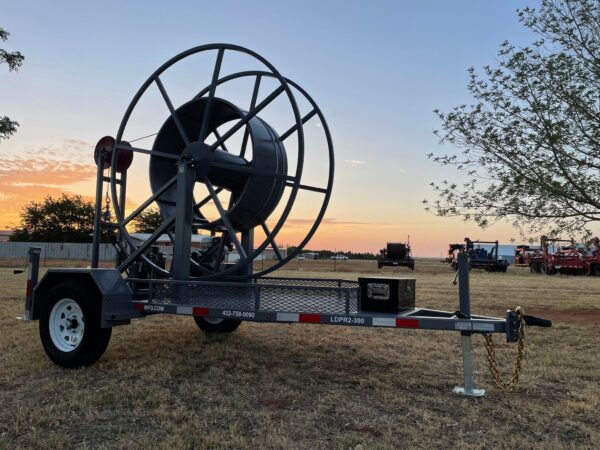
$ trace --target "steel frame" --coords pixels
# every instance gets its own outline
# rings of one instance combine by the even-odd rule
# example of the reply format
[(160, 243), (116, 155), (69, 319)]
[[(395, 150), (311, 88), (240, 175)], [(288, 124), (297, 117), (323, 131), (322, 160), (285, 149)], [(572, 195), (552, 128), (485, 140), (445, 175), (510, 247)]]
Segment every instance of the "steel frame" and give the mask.
[[(146, 299), (139, 299), (132, 301), (132, 308), (142, 316), (157, 314), (185, 315), (258, 322), (283, 323), (300, 323), (330, 325), (337, 325), (447, 331), (458, 331), (461, 335), (464, 386), (458, 386), (453, 389), (454, 393), (469, 396), (483, 396), (485, 391), (474, 387), (471, 335), (478, 334), (505, 333), (507, 342), (516, 342), (518, 338), (518, 318), (514, 312), (508, 310), (505, 318), (471, 315), (470, 304), (469, 271), (469, 259), (466, 253), (458, 254), (459, 309), (453, 312), (421, 308), (408, 308), (396, 314), (373, 313), (360, 310), (360, 293), (358, 287), (342, 287), (349, 281), (293, 278), (264, 278), (253, 283), (240, 283), (189, 281), (129, 279), (128, 283), (133, 286), (137, 283), (147, 283)], [(156, 285), (166, 283), (188, 288), (194, 286), (208, 288), (215, 285), (224, 290), (223, 295), (224, 303), (228, 302), (227, 290), (243, 289), (252, 293), (253, 307), (235, 308), (199, 302), (185, 303), (152, 301), (152, 292)], [(345, 313), (303, 311), (294, 308), (273, 310), (261, 307), (261, 293), (265, 288), (294, 291), (321, 293), (336, 293), (346, 302)], [(349, 303), (351, 294), (356, 294), (358, 301), (356, 312), (351, 312)], [(324, 282), (336, 282), (338, 286), (318, 286)], [(305, 281), (308, 285), (298, 286), (291, 284)], [(278, 280), (278, 284), (269, 284), (274, 280)], [(289, 284), (279, 284), (288, 280)]]

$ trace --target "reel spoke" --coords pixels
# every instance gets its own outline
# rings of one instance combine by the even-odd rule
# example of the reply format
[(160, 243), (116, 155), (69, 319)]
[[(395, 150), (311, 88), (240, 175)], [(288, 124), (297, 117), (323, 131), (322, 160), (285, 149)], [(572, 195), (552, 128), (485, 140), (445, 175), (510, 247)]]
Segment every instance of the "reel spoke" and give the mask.
[(177, 179), (177, 175), (168, 180), (164, 185), (145, 201), (129, 215), (123, 220), (123, 225), (127, 225), (130, 221), (136, 217), (167, 190), (174, 184)]
[(117, 144), (117, 149), (130, 150), (135, 152), (163, 158), (177, 161), (181, 158), (178, 156), (173, 154), (157, 151), (139, 148), (137, 147), (132, 147), (121, 144)]
[[(211, 195), (207, 195), (204, 199), (197, 203), (193, 206), (193, 209), (200, 214), (200, 208), (205, 205), (212, 199)], [(219, 187), (215, 189), (215, 193), (217, 194), (223, 191), (223, 190), (224, 189)]]
[[(275, 242), (274, 239), (271, 243), (271, 245), (273, 249), (275, 254), (279, 261), (283, 261), (283, 257), (282, 256), (279, 247)], [(266, 235), (269, 236), (271, 232), (265, 222), (262, 222), (261, 225)]]
[(224, 53), (224, 49), (220, 48), (218, 51), (217, 57), (214, 69), (210, 88), (205, 110), (203, 115), (202, 122), (199, 135), (198, 140), (202, 142), (206, 139), (209, 122), (212, 106), (214, 96), (218, 80)]
[[(317, 187), (299, 184), (297, 188), (301, 189), (314, 192), (323, 193), (325, 194), (329, 192), (328, 189), (324, 188)], [(286, 182), (285, 186), (290, 187), (294, 187), (294, 183), (292, 182)]]
[(263, 109), (267, 106), (285, 90), (285, 86), (281, 85), (275, 90), (258, 105), (253, 109), (252, 109), (241, 119), (219, 139), (211, 145), (211, 150), (215, 149), (229, 138), (243, 126), (253, 118)]
[[(298, 125), (294, 124), (293, 126), (280, 137), (280, 139), (282, 142), (293, 133), (298, 129)], [(312, 109), (311, 111), (304, 116), (301, 120), (303, 125), (309, 120), (317, 113), (316, 109)]]
[[(219, 132), (215, 129), (213, 132), (215, 135), (218, 141), (220, 138), (221, 140), (221, 136)], [(221, 145), (224, 151), (229, 152), (229, 151), (226, 146), (224, 142)]]
[(218, 248), (219, 242), (213, 242), (209, 248), (204, 252), (202, 254), (196, 262), (205, 266), (207, 266), (207, 263), (205, 262), (209, 257), (213, 255)]
[(151, 235), (151, 236), (138, 247), (119, 265), (118, 269), (121, 273), (128, 268), (136, 259), (138, 256), (143, 255), (148, 248), (166, 231), (172, 229), (175, 222), (175, 216), (171, 216), (160, 225)]
[[(254, 109), (255, 107), (262, 77), (261, 75), (258, 75), (255, 80), (252, 97), (251, 99), (250, 110)], [(246, 152), (249, 135), (249, 130), (250, 129), (246, 128), (244, 134), (240, 154), (241, 157), (244, 157)]]
[(223, 234), (218, 244), (218, 248), (216, 257), (214, 263), (214, 272), (218, 271), (222, 256), (223, 256), (225, 245), (225, 234)]
[(212, 184), (207, 178), (205, 181), (206, 185), (215, 204), (218, 210), (222, 220), (227, 229), (232, 240), (238, 251), (241, 260), (247, 259), (247, 255), (243, 248), (229, 219), (226, 212), (223, 207), (217, 194), (216, 193)]
[(234, 172), (244, 173), (244, 174), (260, 176), (264, 177), (268, 177), (293, 183), (296, 179), (295, 177), (287, 175), (282, 175), (257, 169), (250, 166), (242, 166), (224, 163), (218, 162), (214, 162), (211, 164), (215, 167), (217, 167), (230, 170)]
[(189, 143), (189, 139), (180, 121), (178, 116), (168, 95), (159, 77), (157, 75), (155, 82), (170, 112), (172, 118), (182, 138), (186, 145), (190, 144)]

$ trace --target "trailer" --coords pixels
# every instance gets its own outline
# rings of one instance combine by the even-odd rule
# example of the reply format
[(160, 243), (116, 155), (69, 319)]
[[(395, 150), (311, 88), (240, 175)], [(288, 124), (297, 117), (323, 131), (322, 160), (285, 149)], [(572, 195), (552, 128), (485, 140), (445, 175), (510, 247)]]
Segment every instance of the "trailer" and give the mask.
[[(509, 262), (501, 257), (498, 253), (499, 245), (499, 241), (481, 241), (479, 240), (473, 241), (466, 236), (464, 247), (460, 247), (453, 252), (453, 258), (450, 265), (454, 271), (458, 270), (458, 263), (457, 256), (463, 251), (469, 255), (469, 265), (471, 269), (481, 269), (490, 272), (506, 272), (509, 265)], [(481, 246), (482, 244), (493, 244), (491, 251)]]
[(380, 269), (385, 266), (409, 267), (413, 271), (415, 264), (410, 245), (409, 240), (405, 243), (394, 243), (388, 242), (385, 248), (380, 250), (377, 260), (378, 268)]
[(529, 267), (530, 265), (531, 258), (537, 256), (541, 250), (539, 248), (528, 245), (517, 245), (515, 248), (514, 261), (514, 265), (518, 267)]
[(549, 238), (546, 236), (542, 236), (539, 250), (534, 251), (524, 257), (524, 266), (530, 266), (530, 273), (540, 273), (549, 275), (553, 275), (558, 273), (576, 275), (587, 275), (600, 276), (600, 253), (595, 245), (589, 247), (585, 246), (576, 246), (574, 239)]
[[(110, 341), (112, 329), (155, 314), (188, 315), (204, 333), (233, 333), (242, 322), (287, 323), (456, 332), (461, 335), (464, 385), (454, 391), (476, 397), (485, 391), (474, 388), (471, 348), (471, 336), (501, 334), (521, 347), (525, 325), (551, 326), (551, 322), (511, 310), (501, 317), (472, 314), (470, 307), (468, 253), (457, 255), (459, 285), (457, 310), (442, 311), (416, 305), (415, 279), (364, 277), (353, 280), (276, 277), (269, 274), (299, 255), (321, 222), (330, 197), (333, 180), (333, 147), (327, 123), (317, 104), (298, 84), (283, 76), (265, 59), (251, 50), (229, 44), (213, 44), (192, 48), (167, 61), (148, 78), (129, 104), (115, 138), (103, 137), (94, 150), (97, 165), (96, 214), (92, 260), (89, 268), (49, 269), (38, 282), (39, 249), (31, 248), (28, 257), (28, 275), (24, 320), (39, 320), (40, 339), (47, 355), (55, 364), (69, 368), (89, 366), (101, 358)], [(174, 105), (162, 80), (167, 72), (180, 61), (199, 54), (216, 57), (210, 82), (181, 105)], [(145, 103), (139, 101), (150, 87), (157, 89), (165, 104), (165, 117), (151, 144), (125, 142), (129, 118)], [(317, 214), (300, 243), (284, 257), (274, 239), (285, 225), (298, 194), (307, 192), (319, 198)], [(303, 177), (305, 137), (302, 127), (314, 117), (326, 145), (318, 164), (328, 164), (327, 176), (320, 185)], [(128, 172), (134, 158), (146, 158), (151, 195), (134, 209), (126, 209)], [(159, 208), (163, 221), (143, 243), (134, 242), (127, 228), (131, 221), (153, 204)], [(101, 231), (111, 232), (118, 255), (114, 268), (98, 268), (98, 249)], [(265, 67), (224, 75), (220, 74), (222, 60), (240, 54)], [(293, 122), (283, 129), (269, 126), (268, 105), (279, 97), (282, 102), (274, 113), (281, 128), (282, 106), (286, 104)], [(222, 86), (240, 79), (251, 87), (249, 107), (243, 109), (232, 95), (238, 91)], [(153, 255), (152, 247), (164, 234), (172, 241), (173, 257), (168, 262)], [(192, 259), (191, 236), (203, 232), (212, 237), (212, 244)], [(269, 246), (279, 258), (272, 266), (257, 270), (252, 262)], [(102, 214), (102, 200), (105, 183), (110, 191), (113, 214), (110, 218)], [(223, 251), (234, 248), (241, 257), (233, 263), (224, 262)], [(300, 111), (297, 104), (309, 105), (309, 111)], [(264, 84), (270, 89), (260, 96)], [(229, 139), (239, 131), (239, 140)], [(209, 202), (216, 209), (207, 211)]]

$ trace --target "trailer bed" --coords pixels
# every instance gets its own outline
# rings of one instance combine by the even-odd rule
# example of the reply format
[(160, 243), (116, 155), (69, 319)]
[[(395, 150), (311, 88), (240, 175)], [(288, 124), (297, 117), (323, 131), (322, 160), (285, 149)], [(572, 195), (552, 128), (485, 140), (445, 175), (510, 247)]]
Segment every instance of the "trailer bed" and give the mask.
[(157, 313), (200, 316), (261, 322), (288, 323), (305, 323), (360, 326), (466, 331), (481, 333), (506, 333), (506, 319), (484, 316), (461, 317), (461, 313), (421, 308), (407, 308), (395, 314), (362, 311), (360, 305), (360, 290), (358, 282), (332, 279), (276, 278), (258, 278), (252, 283), (194, 282), (128, 279), (135, 292), (133, 308), (144, 315)]

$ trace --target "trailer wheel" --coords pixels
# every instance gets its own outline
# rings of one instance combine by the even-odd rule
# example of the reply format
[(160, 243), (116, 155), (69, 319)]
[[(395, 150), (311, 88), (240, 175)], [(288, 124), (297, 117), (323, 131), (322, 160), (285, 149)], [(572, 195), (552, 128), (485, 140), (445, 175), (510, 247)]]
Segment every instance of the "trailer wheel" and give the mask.
[(600, 276), (600, 265), (596, 264), (592, 266), (590, 270), (590, 273), (595, 276)]
[(206, 333), (230, 333), (234, 331), (238, 328), (242, 321), (238, 320), (206, 317), (200, 316), (194, 316), (194, 320), (199, 328)]
[(52, 289), (42, 303), (40, 311), (39, 330), (40, 336), (45, 352), (54, 363), (67, 368), (75, 368), (91, 365), (99, 359), (106, 349), (110, 340), (112, 328), (101, 328), (101, 303), (95, 294), (91, 294), (80, 283), (72, 282), (66, 282), (58, 285)]

